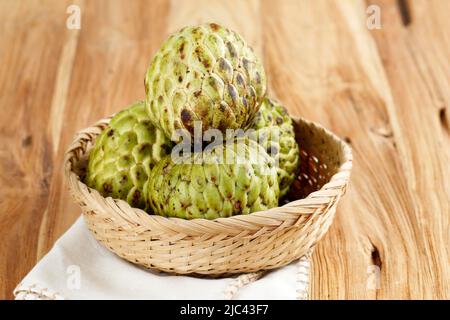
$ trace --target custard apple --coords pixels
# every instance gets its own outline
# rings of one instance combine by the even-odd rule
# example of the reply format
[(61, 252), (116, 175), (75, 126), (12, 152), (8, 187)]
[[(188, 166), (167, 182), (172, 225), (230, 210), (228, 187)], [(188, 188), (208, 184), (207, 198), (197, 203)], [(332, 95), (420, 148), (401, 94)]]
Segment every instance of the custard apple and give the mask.
[(155, 214), (171, 217), (177, 217), (187, 219), (199, 218), (214, 219), (220, 217), (229, 217), (234, 215), (245, 214), (268, 209), (278, 205), (279, 189), (274, 161), (257, 142), (244, 138), (239, 138), (224, 144), (220, 144), (208, 150), (189, 156), (188, 160), (176, 162), (169, 156), (164, 157), (153, 169), (150, 177), (148, 191), (149, 206)]
[(280, 186), (280, 198), (284, 196), (288, 191), (290, 186), (295, 179), (298, 171), (300, 158), (298, 145), (296, 141), (292, 120), (284, 107), (279, 103), (266, 97), (263, 101), (261, 106), (255, 118), (252, 129), (255, 129), (254, 135), (258, 141), (275, 160), (277, 167), (278, 179)]
[(88, 186), (97, 190), (104, 196), (110, 196), (114, 198), (125, 200), (132, 206), (146, 210), (147, 198), (146, 186), (151, 169), (162, 157), (171, 152), (172, 142), (159, 130), (152, 125), (148, 118), (144, 102), (140, 101), (133, 104), (126, 109), (116, 114), (111, 120), (108, 127), (98, 137), (90, 154), (85, 182)]
[(195, 121), (201, 121), (201, 127), (203, 131), (213, 128), (225, 133), (227, 129), (247, 128), (251, 123), (266, 92), (266, 78), (263, 66), (256, 56), (251, 47), (235, 32), (214, 23), (185, 27), (168, 38), (153, 58), (145, 76), (146, 102), (150, 118), (153, 124), (159, 128), (174, 141), (178, 142), (182, 139), (174, 132), (178, 129), (193, 135)]

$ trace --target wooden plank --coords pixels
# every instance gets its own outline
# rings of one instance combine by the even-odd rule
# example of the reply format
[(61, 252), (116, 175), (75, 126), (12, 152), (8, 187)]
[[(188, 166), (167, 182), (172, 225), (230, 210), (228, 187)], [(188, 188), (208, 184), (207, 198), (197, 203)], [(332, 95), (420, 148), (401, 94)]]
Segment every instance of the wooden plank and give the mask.
[[(308, 2), (284, 2), (280, 5), (265, 0), (262, 12), (264, 18), (263, 29), (267, 67), (274, 95), (278, 96), (292, 112), (320, 122), (349, 140), (353, 148), (355, 158), (351, 184), (348, 194), (340, 206), (335, 223), (326, 237), (317, 247), (313, 263), (312, 297), (340, 299), (347, 298), (418, 298), (431, 297), (442, 298), (449, 294), (446, 285), (438, 282), (443, 272), (442, 267), (430, 273), (430, 261), (423, 256), (424, 250), (434, 250), (443, 256), (433, 255), (440, 266), (449, 260), (444, 253), (446, 242), (435, 241), (424, 233), (422, 228), (425, 217), (420, 218), (416, 215), (418, 203), (425, 208), (428, 202), (419, 199), (410, 184), (410, 178), (404, 168), (405, 151), (421, 153), (419, 150), (412, 150), (405, 137), (410, 133), (402, 131), (400, 117), (407, 109), (401, 109), (395, 104), (379, 51), (366, 25), (366, 12), (367, 4), (361, 1), (316, 1), (313, 6)], [(445, 209), (435, 207), (435, 215), (441, 218), (431, 224), (445, 223)], [(395, 10), (395, 2), (389, 1), (382, 11)], [(449, 199), (439, 193), (436, 199), (440, 204)], [(420, 129), (421, 122), (413, 121), (408, 125)], [(424, 189), (436, 187), (429, 180)], [(374, 272), (379, 272), (379, 285), (373, 276)], [(436, 227), (430, 229), (440, 234), (445, 231)], [(391, 39), (391, 47), (396, 48), (395, 40)], [(440, 167), (446, 162), (439, 160)]]
[(53, 136), (46, 130), (50, 125), (48, 117), (51, 108), (52, 92), (57, 76), (57, 66), (54, 62), (59, 60), (63, 49), (61, 44), (66, 32), (64, 23), (67, 4), (63, 2), (54, 3), (50, 6), (39, 2), (1, 1), (0, 6), (0, 28), (2, 32), (0, 39), (0, 62), (2, 69), (0, 76), (0, 103), (2, 114), (0, 121), (0, 230), (1, 237), (0, 256), (0, 298), (11, 298), (14, 287), (36, 263), (36, 245), (39, 235), (39, 226), (47, 206), (50, 184), (55, 166), (55, 160), (53, 150)]
[(46, 213), (46, 218), (41, 226), (42, 235), (39, 240), (39, 257), (50, 249), (54, 242), (74, 221), (81, 213), (70, 197), (63, 179), (62, 170), (64, 152), (71, 141), (74, 133), (104, 117), (108, 116), (122, 109), (131, 103), (145, 98), (143, 80), (147, 64), (151, 56), (167, 34), (165, 20), (169, 4), (164, 1), (153, 1), (150, 7), (146, 1), (104, 1), (85, 1), (82, 7), (82, 24), (73, 63), (71, 78), (66, 100), (68, 105), (60, 111), (65, 129), (61, 131), (60, 143), (57, 147), (55, 169), (58, 173), (53, 176), (49, 193), (50, 199)]
[[(450, 30), (448, 23), (449, 1), (399, 1), (397, 10), (393, 10), (390, 1), (377, 1), (383, 15), (383, 28), (373, 34), (378, 46), (390, 85), (396, 107), (393, 111), (398, 121), (396, 140), (399, 147), (399, 157), (408, 185), (408, 191), (411, 195), (412, 210), (408, 213), (416, 219), (417, 226), (414, 243), (418, 252), (417, 261), (411, 259), (410, 264), (417, 264), (417, 272), (413, 273), (410, 280), (420, 284), (418, 291), (411, 293), (413, 297), (430, 299), (450, 297), (450, 257), (448, 249), (450, 242), (450, 203), (449, 199), (450, 185), (450, 143), (448, 125), (448, 114), (450, 102), (450, 62), (448, 58), (450, 54)], [(400, 14), (404, 19), (398, 19)]]

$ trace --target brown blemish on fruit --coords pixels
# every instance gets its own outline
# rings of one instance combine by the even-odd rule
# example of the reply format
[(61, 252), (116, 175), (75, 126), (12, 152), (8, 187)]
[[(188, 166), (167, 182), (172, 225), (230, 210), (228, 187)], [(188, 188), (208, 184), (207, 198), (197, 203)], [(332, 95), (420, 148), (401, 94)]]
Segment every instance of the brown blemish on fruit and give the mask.
[(107, 136), (111, 137), (114, 133), (114, 131), (115, 130), (111, 129), (107, 132)]
[(210, 28), (214, 31), (218, 31), (220, 27), (218, 24), (214, 23), (210, 23)]
[(183, 109), (181, 112), (181, 119), (183, 123), (190, 122), (192, 120), (192, 116), (190, 111), (186, 109)]
[(279, 125), (281, 125), (283, 123), (283, 119), (281, 117), (277, 117), (276, 119), (276, 123)]
[(236, 210), (241, 210), (241, 203), (238, 199), (238, 202), (237, 200), (234, 206)]
[(107, 194), (108, 192), (108, 194), (112, 192), (112, 185), (110, 183), (106, 183), (106, 181), (103, 185), (103, 189)]
[(133, 204), (138, 204), (141, 196), (141, 194), (139, 190), (136, 190), (134, 194), (133, 195), (132, 200)]
[(192, 134), (193, 132), (193, 128), (191, 123), (193, 116), (192, 118), (192, 113), (188, 110), (187, 109), (183, 109), (181, 112), (181, 119), (185, 128)]

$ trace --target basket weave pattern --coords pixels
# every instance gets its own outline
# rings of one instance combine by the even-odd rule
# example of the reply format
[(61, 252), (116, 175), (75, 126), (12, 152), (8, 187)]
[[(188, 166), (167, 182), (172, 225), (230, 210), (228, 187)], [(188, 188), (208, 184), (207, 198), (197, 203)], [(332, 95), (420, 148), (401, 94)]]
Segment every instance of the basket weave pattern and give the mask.
[(100, 120), (95, 125), (77, 133), (65, 156), (65, 174), (72, 197), (80, 205), (88, 227), (104, 245), (121, 257), (131, 262), (145, 267), (178, 274), (188, 274), (221, 275), (234, 273), (251, 272), (275, 268), (285, 265), (307, 253), (327, 231), (333, 219), (338, 201), (345, 192), (348, 183), (352, 162), (351, 149), (333, 134), (315, 123), (299, 118), (294, 118), (295, 131), (301, 152), (301, 170), (289, 193), (290, 202), (280, 207), (250, 214), (212, 220), (198, 219), (188, 220), (151, 215), (142, 210), (130, 207), (125, 201), (103, 197), (95, 190), (87, 187), (83, 182), (88, 155), (96, 138), (108, 124), (110, 118)]

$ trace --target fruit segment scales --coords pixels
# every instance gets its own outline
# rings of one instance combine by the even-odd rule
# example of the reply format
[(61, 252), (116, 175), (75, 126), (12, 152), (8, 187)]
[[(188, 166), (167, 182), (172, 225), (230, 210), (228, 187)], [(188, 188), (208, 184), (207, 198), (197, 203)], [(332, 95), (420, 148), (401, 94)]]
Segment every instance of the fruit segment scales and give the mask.
[(254, 53), (252, 49), (236, 32), (213, 23), (187, 27), (173, 34), (165, 41), (152, 60), (145, 77), (146, 101), (151, 121), (169, 137), (174, 141), (179, 141), (179, 136), (174, 133), (178, 129), (185, 130), (192, 134), (194, 129), (194, 121), (201, 121), (203, 131), (213, 128), (224, 132), (228, 129), (248, 128), (251, 124), (254, 117), (266, 92), (266, 78), (263, 66)]
[(298, 172), (300, 158), (299, 149), (296, 139), (292, 120), (285, 108), (278, 102), (278, 101), (265, 97), (259, 110), (256, 116), (252, 127), (255, 131), (252, 135), (266, 150), (270, 155), (274, 157), (277, 166), (278, 180), (280, 187), (280, 198), (286, 195)]
[(178, 163), (170, 156), (164, 157), (153, 170), (149, 180), (149, 203), (153, 212), (160, 215), (187, 219), (198, 218), (212, 219), (240, 214), (248, 214), (252, 212), (269, 209), (278, 205), (279, 189), (277, 178), (277, 172), (274, 161), (257, 142), (247, 138), (239, 138), (234, 141), (219, 145), (202, 153), (195, 154), (186, 159), (180, 158)]
[(121, 111), (112, 118), (108, 126), (97, 139), (95, 144), (90, 154), (85, 182), (88, 186), (97, 190), (103, 195), (125, 200), (135, 208), (147, 209), (147, 197), (148, 193), (147, 186), (151, 170), (162, 157), (170, 153), (173, 143), (159, 130), (154, 127), (150, 121), (143, 101), (138, 101)]

